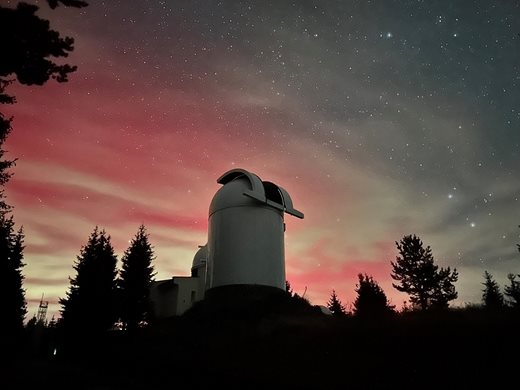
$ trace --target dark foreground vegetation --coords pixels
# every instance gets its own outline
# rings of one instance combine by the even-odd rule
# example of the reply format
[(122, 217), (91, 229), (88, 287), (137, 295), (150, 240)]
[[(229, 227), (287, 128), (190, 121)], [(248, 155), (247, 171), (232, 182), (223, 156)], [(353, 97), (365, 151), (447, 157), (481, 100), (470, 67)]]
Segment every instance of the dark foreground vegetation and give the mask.
[(226, 388), (276, 388), (427, 389), (506, 388), (506, 384), (516, 381), (518, 361), (520, 318), (518, 311), (508, 310), (495, 311), (478, 307), (459, 309), (406, 312), (376, 320), (323, 314), (319, 308), (309, 305), (304, 300), (280, 296), (267, 299), (229, 303), (207, 301), (198, 305), (181, 317), (158, 321), (148, 327), (134, 331), (110, 331), (97, 335), (59, 335), (56, 328), (46, 328), (39, 335), (35, 327), (24, 348), (19, 348), (4, 379), (10, 383), (4, 389), (33, 388), (45, 383), (54, 389), (129, 389), (204, 388), (219, 386)]

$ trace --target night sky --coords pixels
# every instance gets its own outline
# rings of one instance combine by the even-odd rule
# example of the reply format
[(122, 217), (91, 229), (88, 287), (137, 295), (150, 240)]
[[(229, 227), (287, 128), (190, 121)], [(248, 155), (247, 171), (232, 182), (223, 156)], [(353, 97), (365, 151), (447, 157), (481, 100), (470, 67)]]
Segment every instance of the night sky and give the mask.
[(295, 291), (315, 304), (325, 304), (333, 287), (347, 307), (352, 301), (358, 272), (366, 272), (379, 282), (393, 303), (400, 307), (406, 296), (391, 288), (390, 263), (396, 256), (395, 242), (407, 234), (417, 234), (431, 249), (438, 265), (456, 267), (459, 273), (457, 305), (481, 302), (483, 272), (488, 269), (502, 286), (508, 272), (520, 273), (520, 235), (520, 3), (516, 1), (201, 1), (89, 1), (89, 8), (51, 10), (43, 3), (38, 14), (49, 19), (53, 28), (76, 39), (75, 50), (67, 60), (79, 68), (64, 85), (52, 81), (41, 87), (13, 86), (8, 91), (17, 96), (18, 103), (1, 109), (14, 117), (13, 132), (6, 142), (9, 157), (19, 159), (6, 193), (18, 226), (23, 225), (26, 233), (25, 284), (30, 319), (43, 293), (50, 302), (49, 317), (58, 311), (57, 298), (65, 296), (77, 254), (97, 224), (111, 235), (119, 259), (142, 222), (146, 225), (156, 252), (157, 280), (188, 273), (198, 245), (206, 244), (208, 203), (220, 186), (215, 180), (228, 169), (244, 168), (289, 190), (296, 208), (305, 213), (304, 221), (286, 215), (286, 273)]

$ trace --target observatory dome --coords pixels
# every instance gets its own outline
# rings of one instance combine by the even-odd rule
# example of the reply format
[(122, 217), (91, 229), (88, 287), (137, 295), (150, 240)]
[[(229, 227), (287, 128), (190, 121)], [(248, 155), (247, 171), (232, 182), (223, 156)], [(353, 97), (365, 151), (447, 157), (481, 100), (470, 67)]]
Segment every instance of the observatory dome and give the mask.
[(214, 196), (209, 207), (209, 216), (220, 210), (233, 207), (248, 206), (252, 207), (267, 206), (303, 219), (303, 213), (293, 208), (292, 199), (286, 190), (279, 186), (271, 182), (261, 180), (257, 175), (242, 169), (235, 169), (227, 172), (216, 181), (223, 185)]
[(193, 269), (205, 265), (208, 255), (207, 245), (203, 245), (205, 246), (199, 246), (199, 250), (196, 253), (193, 259), (192, 268)]
[(222, 187), (215, 193), (209, 208), (208, 251), (206, 289), (223, 286), (240, 285), (259, 285), (285, 289), (284, 234), (285, 229), (284, 214), (287, 213), (303, 219), (303, 214), (293, 208), (292, 201), (288, 193), (281, 187), (271, 182), (261, 180), (257, 175), (242, 169), (233, 169), (221, 176), (217, 181)]
[(263, 189), (262, 183), (256, 175), (250, 174), (252, 176), (249, 178), (244, 175), (235, 178), (219, 189), (214, 196), (210, 204), (209, 213), (210, 216), (217, 211), (232, 207), (249, 206), (253, 207), (258, 205), (258, 200), (248, 196), (244, 196), (245, 192), (253, 190), (252, 181), (258, 181), (258, 188)]

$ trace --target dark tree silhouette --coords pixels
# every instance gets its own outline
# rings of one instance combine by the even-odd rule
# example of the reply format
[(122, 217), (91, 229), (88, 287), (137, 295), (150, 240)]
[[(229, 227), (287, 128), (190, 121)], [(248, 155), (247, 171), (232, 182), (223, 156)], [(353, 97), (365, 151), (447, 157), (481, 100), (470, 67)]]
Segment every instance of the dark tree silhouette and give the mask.
[(396, 257), (396, 262), (391, 262), (392, 268), (392, 272), (391, 277), (399, 283), (392, 286), (399, 291), (404, 292), (410, 296), (409, 300), (415, 306), (419, 306), (421, 310), (426, 310), (433, 307), (447, 307), (450, 300), (457, 299), (457, 293), (453, 284), (458, 280), (458, 274), (456, 270), (451, 271), (450, 267), (446, 268), (440, 268), (434, 263), (434, 259), (429, 246), (424, 248), (421, 239), (415, 235), (406, 235), (396, 245), (400, 255)]
[(35, 314), (31, 319), (27, 321), (26, 328), (26, 329), (31, 330), (35, 328), (39, 325), (45, 325), (43, 324), (39, 324), (39, 322)]
[(390, 305), (386, 295), (383, 290), (373, 278), (373, 277), (366, 274), (358, 274), (359, 281), (355, 289), (357, 296), (353, 306), (353, 311), (355, 316), (365, 318), (378, 318), (386, 316), (393, 313), (395, 306)]
[(507, 298), (508, 305), (516, 309), (520, 309), (520, 281), (515, 279), (520, 276), (520, 275), (515, 275), (510, 273), (507, 277), (510, 283), (510, 284), (505, 286), (504, 290), (504, 294)]
[[(51, 29), (48, 21), (36, 15), (38, 6), (20, 2), (16, 8), (0, 7), (0, 104), (12, 104), (16, 102), (15, 97), (6, 93), (6, 89), (16, 78), (21, 84), (30, 85), (42, 85), (51, 78), (61, 82), (65, 82), (69, 73), (75, 71), (78, 67), (67, 64), (56, 64), (51, 58), (67, 57), (73, 49), (74, 38), (68, 37), (61, 37), (59, 33)], [(1, 146), (11, 131), (12, 118), (8, 118), (0, 112), (0, 184), (5, 184), (11, 175), (5, 171), (14, 164), (15, 160), (9, 161), (1, 160), (4, 152)], [(88, 3), (77, 0), (48, 0), (49, 6), (54, 9), (60, 4), (73, 7), (84, 7)], [(4, 210), (7, 206), (4, 200), (3, 189), (0, 195), (0, 210)]]
[(117, 272), (116, 267), (117, 260), (109, 237), (104, 230), (100, 231), (97, 226), (90, 236), (86, 245), (80, 249), (80, 253), (73, 268), (77, 273), (75, 277), (70, 279), (70, 288), (65, 299), (61, 297), (60, 302), (62, 306), (60, 323), (65, 331), (95, 332), (103, 331), (113, 326), (117, 317), (115, 305), (116, 281)]
[[(69, 73), (75, 71), (78, 67), (67, 64), (57, 64), (49, 58), (67, 57), (73, 49), (74, 40), (70, 37), (61, 37), (59, 32), (52, 30), (48, 21), (36, 15), (38, 6), (21, 2), (14, 8), (0, 6), (0, 104), (12, 104), (16, 102), (15, 97), (6, 93), (6, 89), (14, 80), (14, 76), (21, 84), (30, 85), (42, 85), (51, 78), (55, 79), (59, 82), (65, 82)], [(10, 176), (6, 171), (15, 161), (1, 161), (4, 151), (1, 146), (12, 129), (11, 124), (12, 118), (7, 118), (0, 111), (0, 185), (6, 184)], [(49, 6), (54, 9), (60, 4), (73, 7), (84, 7), (88, 3), (78, 0), (47, 0)], [(5, 209), (6, 205), (3, 199), (3, 190), (0, 201), (0, 210)]]
[(492, 274), (485, 270), (484, 275), (485, 280), (483, 284), (484, 286), (482, 298), (482, 301), (485, 308), (494, 310), (502, 308), (504, 305), (504, 297), (500, 290), (498, 283), (494, 280)]
[[(12, 129), (11, 126), (11, 118), (7, 119), (0, 113), (0, 213), (3, 217), (11, 209), (5, 201), (4, 185), (7, 183), (12, 175), (13, 174), (7, 170), (15, 165), (15, 160), (5, 160), (4, 156), (6, 152), (4, 149), (4, 144), (6, 140)], [(0, 79), (0, 96), (3, 89), (2, 85), (4, 84)]]
[(433, 291), (431, 299), (431, 307), (439, 309), (445, 309), (449, 307), (449, 301), (456, 299), (458, 295), (455, 288), (454, 284), (458, 279), (458, 273), (455, 268), (452, 272), (449, 266), (445, 269), (440, 267), (436, 276), (437, 278), (437, 283)]
[(119, 288), (120, 316), (123, 324), (123, 328), (129, 330), (135, 330), (142, 323), (150, 322), (150, 311), (149, 292), (151, 284), (155, 275), (152, 263), (155, 257), (149, 239), (145, 226), (141, 225), (138, 230), (129, 247), (125, 252), (122, 259), (122, 268), (118, 282)]
[[(19, 2), (15, 8), (0, 7), (0, 44), (2, 61), (0, 61), (1, 103), (14, 103), (14, 97), (5, 94), (4, 90), (9, 82), (6, 78), (14, 75), (21, 84), (30, 85), (42, 85), (51, 78), (61, 82), (67, 81), (68, 74), (74, 71), (78, 68), (67, 64), (57, 64), (49, 58), (67, 57), (73, 50), (74, 39), (70, 37), (61, 37), (59, 32), (51, 29), (49, 21), (36, 16), (39, 7), (35, 5)], [(85, 1), (71, 0), (47, 0), (51, 8), (56, 8), (60, 2), (63, 6), (82, 7), (87, 5)]]
[(7, 337), (18, 336), (20, 331), (23, 329), (26, 312), (25, 290), (23, 288), (23, 276), (21, 271), (24, 265), (23, 261), (24, 239), (23, 229), (20, 229), (16, 234), (14, 231), (14, 222), (12, 217), (8, 218), (4, 215), (0, 215), (0, 295), (3, 301), (2, 310), (2, 323), (3, 329), (7, 330)]
[(291, 297), (295, 296), (294, 295), (294, 292), (291, 286), (289, 281), (286, 280), (285, 283), (285, 289), (287, 294)]
[(343, 306), (336, 293), (333, 289), (330, 297), (327, 303), (327, 308), (331, 311), (334, 316), (341, 316), (346, 315), (346, 310), (344, 306)]

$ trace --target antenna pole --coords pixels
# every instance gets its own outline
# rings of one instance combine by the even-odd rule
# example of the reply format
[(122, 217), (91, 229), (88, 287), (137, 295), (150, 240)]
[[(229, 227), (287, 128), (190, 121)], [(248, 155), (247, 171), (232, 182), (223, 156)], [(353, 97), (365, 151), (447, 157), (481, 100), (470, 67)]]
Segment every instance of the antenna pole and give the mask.
[(44, 301), (43, 299), (44, 295), (43, 293), (42, 296), (38, 309), (37, 319), (37, 323), (40, 323), (45, 324), (47, 311), (48, 307), (48, 301)]

